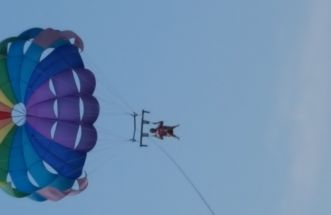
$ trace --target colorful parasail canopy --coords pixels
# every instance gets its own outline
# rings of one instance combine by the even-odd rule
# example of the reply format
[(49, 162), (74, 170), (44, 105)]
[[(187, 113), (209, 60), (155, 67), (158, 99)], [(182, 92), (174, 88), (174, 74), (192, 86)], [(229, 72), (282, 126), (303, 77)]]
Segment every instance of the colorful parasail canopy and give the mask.
[(18, 36), (3, 40), (0, 44), (0, 188), (10, 195), (16, 197), (28, 197), (36, 201), (53, 200), (59, 200), (66, 196), (79, 193), (87, 187), (87, 176), (83, 172), (86, 155), (94, 146), (97, 140), (97, 132), (93, 125), (99, 115), (99, 105), (93, 94), (96, 82), (93, 73), (84, 67), (80, 54), (83, 49), (83, 42), (73, 31), (61, 31), (50, 29), (32, 28), (22, 33)]

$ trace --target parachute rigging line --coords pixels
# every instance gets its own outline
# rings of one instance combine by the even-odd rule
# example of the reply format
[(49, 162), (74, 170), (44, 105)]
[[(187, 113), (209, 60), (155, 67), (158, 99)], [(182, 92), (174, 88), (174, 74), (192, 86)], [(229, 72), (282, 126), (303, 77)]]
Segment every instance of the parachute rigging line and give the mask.
[(98, 75), (100, 75), (104, 77), (105, 78), (101, 78), (101, 80), (107, 80), (107, 87), (109, 90), (109, 95), (110, 95), (117, 99), (122, 107), (123, 108), (129, 110), (129, 112), (133, 113), (135, 112), (133, 107), (119, 92), (114, 86), (107, 78), (105, 75), (105, 74), (109, 74), (103, 70), (105, 69), (102, 69), (88, 53), (84, 53), (84, 54), (86, 57), (96, 69), (97, 70), (99, 71)]
[(210, 214), (215, 215), (215, 213), (214, 211), (209, 204), (203, 195), (197, 187), (186, 173), (184, 170), (172, 156), (162, 147), (158, 144), (156, 143), (151, 145), (156, 145), (157, 147), (176, 167), (186, 180), (191, 186), (197, 194), (201, 200), (207, 208), (210, 213)]

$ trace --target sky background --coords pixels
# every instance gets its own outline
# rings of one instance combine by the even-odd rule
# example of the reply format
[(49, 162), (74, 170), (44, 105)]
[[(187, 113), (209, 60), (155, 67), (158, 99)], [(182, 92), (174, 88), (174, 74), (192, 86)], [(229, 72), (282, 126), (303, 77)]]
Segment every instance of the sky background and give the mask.
[[(206, 199), (216, 214), (239, 215), (329, 215), (331, 211), (331, 138), (331, 59), (331, 2), (327, 0), (205, 0), (154, 0), (46, 1), (36, 0), (24, 1), (13, 0), (2, 2), (0, 17), (0, 39), (16, 35), (31, 27), (50, 27), (62, 30), (70, 29), (80, 35), (86, 45), (83, 54), (86, 67), (94, 71), (97, 79), (97, 88), (95, 94), (101, 104), (101, 114), (96, 124), (99, 136), (98, 143), (87, 160), (86, 168), (89, 178), (89, 188), (76, 197), (68, 197), (61, 201), (40, 203), (25, 199), (16, 199), (0, 193), (2, 211), (11, 214), (76, 214), (87, 215), (91, 214), (192, 215), (211, 214), (193, 189), (177, 169), (154, 144), (159, 144), (178, 162)], [(176, 132), (182, 140), (145, 140), (149, 147), (142, 148), (122, 140), (130, 137), (132, 132), (132, 119), (123, 113), (133, 110), (139, 111), (143, 108), (150, 110), (149, 120), (163, 120), (170, 124), (181, 123)]]

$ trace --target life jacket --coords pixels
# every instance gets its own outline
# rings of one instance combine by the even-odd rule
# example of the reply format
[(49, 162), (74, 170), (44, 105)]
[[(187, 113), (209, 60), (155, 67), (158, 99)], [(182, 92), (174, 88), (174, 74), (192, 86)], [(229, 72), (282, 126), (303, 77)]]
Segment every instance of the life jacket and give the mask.
[(155, 135), (158, 137), (170, 136), (170, 133), (169, 128), (165, 127), (160, 127), (156, 129)]

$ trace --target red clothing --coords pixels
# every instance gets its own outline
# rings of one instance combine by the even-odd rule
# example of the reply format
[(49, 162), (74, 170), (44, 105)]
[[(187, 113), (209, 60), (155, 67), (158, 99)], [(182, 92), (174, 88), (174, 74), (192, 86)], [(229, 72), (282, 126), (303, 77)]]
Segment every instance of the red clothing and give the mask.
[(172, 136), (173, 132), (173, 130), (168, 128), (168, 127), (161, 126), (161, 127), (156, 128), (155, 136), (161, 138), (163, 138), (165, 136)]

